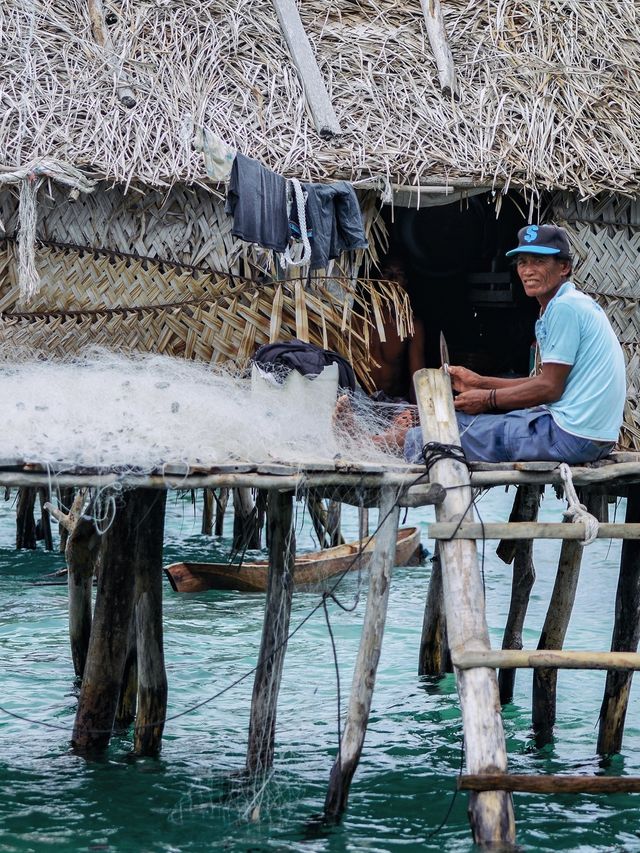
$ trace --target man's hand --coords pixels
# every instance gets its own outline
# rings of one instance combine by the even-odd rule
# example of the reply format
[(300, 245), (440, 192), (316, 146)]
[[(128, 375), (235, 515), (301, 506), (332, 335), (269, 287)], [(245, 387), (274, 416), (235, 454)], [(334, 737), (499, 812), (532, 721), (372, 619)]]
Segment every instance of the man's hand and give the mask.
[(460, 366), (449, 366), (448, 370), (451, 377), (452, 386), (455, 391), (463, 393), (475, 389), (481, 388), (483, 377), (467, 368)]
[[(472, 415), (483, 413), (489, 411), (489, 396), (491, 392), (483, 389), (474, 389), (461, 392), (454, 400), (455, 409)], [(457, 368), (463, 371), (464, 368)]]

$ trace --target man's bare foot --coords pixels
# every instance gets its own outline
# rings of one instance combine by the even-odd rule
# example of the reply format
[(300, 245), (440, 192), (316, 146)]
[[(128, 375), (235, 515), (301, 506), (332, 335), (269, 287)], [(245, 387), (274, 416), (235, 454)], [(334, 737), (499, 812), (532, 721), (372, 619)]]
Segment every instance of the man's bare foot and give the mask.
[(350, 399), (347, 394), (343, 394), (337, 399), (333, 417), (333, 425), (335, 430), (343, 432), (354, 438), (363, 432), (358, 427)]
[(393, 453), (403, 454), (404, 449), (404, 445), (407, 432), (415, 425), (415, 421), (412, 411), (407, 409), (395, 416), (387, 430), (377, 435), (372, 436), (372, 440), (376, 446)]

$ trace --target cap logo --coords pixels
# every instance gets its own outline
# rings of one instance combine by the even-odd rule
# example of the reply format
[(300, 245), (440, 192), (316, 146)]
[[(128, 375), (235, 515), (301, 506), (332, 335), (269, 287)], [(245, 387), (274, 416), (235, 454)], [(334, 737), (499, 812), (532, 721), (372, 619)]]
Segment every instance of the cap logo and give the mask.
[(538, 236), (538, 225), (532, 225), (527, 228), (523, 238), (528, 244), (536, 240)]

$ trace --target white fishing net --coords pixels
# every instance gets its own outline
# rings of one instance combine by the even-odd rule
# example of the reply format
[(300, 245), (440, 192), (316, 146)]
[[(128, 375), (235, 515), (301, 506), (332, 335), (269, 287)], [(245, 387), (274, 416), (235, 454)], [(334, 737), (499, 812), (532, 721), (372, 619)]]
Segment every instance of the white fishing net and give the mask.
[(237, 462), (263, 463), (277, 461), (301, 467), (311, 463), (334, 462), (337, 456), (355, 463), (401, 461), (394, 438), (386, 442), (371, 437), (387, 430), (394, 416), (411, 408), (375, 404), (364, 395), (357, 395), (335, 416), (336, 378), (322, 375), (313, 381), (294, 372), (283, 385), (274, 384), (273, 377), (253, 379), (209, 366), (164, 356), (126, 356), (96, 350), (70, 362), (52, 361), (13, 351), (0, 351), (0, 398), (3, 402), (3, 426), (0, 436), (0, 459), (6, 462), (16, 460), (47, 465), (57, 472), (76, 466), (150, 471), (166, 465), (209, 466)]

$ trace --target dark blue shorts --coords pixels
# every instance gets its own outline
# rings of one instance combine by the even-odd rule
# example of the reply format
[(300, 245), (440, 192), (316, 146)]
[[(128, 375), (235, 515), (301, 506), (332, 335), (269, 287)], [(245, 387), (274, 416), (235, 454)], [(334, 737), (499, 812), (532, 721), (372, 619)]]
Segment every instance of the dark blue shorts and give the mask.
[[(471, 415), (457, 413), (462, 447), (468, 460), (484, 462), (523, 461), (556, 461), (571, 464), (595, 461), (609, 454), (616, 442), (601, 442), (579, 437), (566, 432), (557, 425), (547, 410), (540, 408), (532, 408), (497, 415), (489, 414)], [(406, 434), (404, 454), (408, 462), (422, 462), (422, 434), (420, 428), (413, 428)]]

